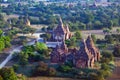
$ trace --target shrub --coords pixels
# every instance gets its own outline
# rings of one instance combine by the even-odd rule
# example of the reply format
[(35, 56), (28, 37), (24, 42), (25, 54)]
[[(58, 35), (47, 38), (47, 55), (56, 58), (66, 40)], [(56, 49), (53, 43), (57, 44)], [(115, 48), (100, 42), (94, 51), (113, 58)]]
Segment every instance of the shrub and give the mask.
[(56, 74), (56, 70), (53, 68), (49, 68), (49, 73), (48, 71), (49, 76), (55, 76)]

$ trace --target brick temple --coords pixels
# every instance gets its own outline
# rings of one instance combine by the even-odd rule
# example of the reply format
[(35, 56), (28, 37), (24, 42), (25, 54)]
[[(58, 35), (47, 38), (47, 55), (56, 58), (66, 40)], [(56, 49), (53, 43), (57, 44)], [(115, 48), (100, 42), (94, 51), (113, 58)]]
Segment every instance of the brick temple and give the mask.
[(84, 68), (88, 67), (93, 68), (94, 66), (94, 62), (101, 60), (100, 59), (100, 53), (97, 47), (95, 47), (94, 43), (91, 37), (92, 36), (88, 36), (88, 37), (87, 39), (82, 41), (80, 45), (80, 49), (75, 49), (69, 50), (64, 42), (64, 40), (62, 44), (59, 44), (55, 47), (57, 48), (52, 49), (54, 50), (52, 51), (50, 57), (51, 55), (51, 62), (54, 63), (63, 63), (68, 61), (72, 62), (75, 67), (80, 68)]
[(62, 21), (61, 16), (59, 19), (59, 23), (57, 27), (50, 33), (51, 35), (51, 41), (59, 41), (60, 42), (65, 40), (70, 39), (70, 38), (72, 35), (69, 29), (69, 26), (68, 25), (64, 25)]
[(98, 49), (95, 45), (91, 37), (92, 36), (88, 36), (88, 38), (87, 39), (82, 41), (80, 44), (80, 48), (78, 50), (77, 48), (73, 49), (68, 49), (67, 45), (65, 44), (65, 40), (69, 39), (73, 36), (72, 35), (69, 29), (68, 25), (64, 25), (61, 18), (60, 17), (58, 26), (54, 29), (53, 30), (50, 34), (51, 34), (51, 42), (47, 42), (49, 46), (50, 43), (50, 45), (53, 44), (52, 47), (53, 50), (52, 51), (50, 55), (51, 61), (51, 63), (60, 63), (64, 64), (66, 62), (72, 62), (75, 67), (80, 68), (84, 68), (88, 67), (93, 68), (94, 66), (94, 62), (99, 61), (100, 59), (100, 53)]

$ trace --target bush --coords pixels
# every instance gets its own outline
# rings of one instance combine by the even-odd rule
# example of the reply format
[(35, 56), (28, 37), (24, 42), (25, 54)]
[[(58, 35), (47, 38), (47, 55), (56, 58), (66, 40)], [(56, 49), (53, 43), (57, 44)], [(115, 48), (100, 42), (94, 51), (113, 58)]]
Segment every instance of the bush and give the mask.
[(56, 74), (56, 70), (53, 68), (49, 68), (48, 75), (51, 76), (55, 76)]
[(72, 68), (66, 65), (60, 65), (58, 68), (59, 71), (64, 72), (68, 72), (72, 71)]
[(37, 76), (43, 76), (47, 75), (48, 71), (48, 65), (46, 63), (42, 62), (40, 62), (38, 66), (37, 65), (34, 71), (34, 74), (32, 75)]
[(1, 69), (0, 70), (0, 74), (3, 78), (3, 80), (17, 80), (17, 77), (13, 69), (14, 68), (3, 68)]
[(103, 51), (102, 54), (101, 62), (104, 63), (108, 63), (114, 60), (114, 58), (112, 53), (107, 51)]
[(2, 76), (0, 74), (0, 80), (3, 80)]
[(40, 62), (38, 65), (38, 67), (37, 65), (34, 71), (33, 76), (55, 76), (56, 74), (56, 69), (51, 67), (49, 68), (47, 64), (43, 62)]
[(14, 64), (13, 67), (14, 71), (17, 71), (19, 67), (19, 65), (18, 64)]
[(118, 45), (115, 45), (114, 49), (113, 54), (115, 57), (120, 57), (120, 44), (116, 44)]

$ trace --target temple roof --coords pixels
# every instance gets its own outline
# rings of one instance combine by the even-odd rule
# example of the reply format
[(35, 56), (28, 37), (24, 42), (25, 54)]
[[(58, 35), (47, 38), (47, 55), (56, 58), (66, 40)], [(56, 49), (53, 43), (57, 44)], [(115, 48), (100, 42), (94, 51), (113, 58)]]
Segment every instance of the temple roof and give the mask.
[(54, 31), (55, 33), (64, 34), (70, 32), (69, 29), (68, 25), (65, 25), (64, 27), (63, 22), (61, 18), (61, 16), (59, 19), (59, 23), (57, 27), (56, 27)]
[(86, 45), (85, 40), (83, 40), (80, 46), (79, 53), (78, 51), (78, 56), (81, 58), (90, 59), (91, 57), (91, 55)]
[(94, 44), (93, 40), (92, 40), (91, 36), (88, 36), (88, 37), (86, 41), (86, 45), (88, 49), (92, 56), (93, 55), (94, 56), (96, 61), (99, 60), (100, 57), (100, 53), (98, 49)]
[(88, 36), (87, 40), (86, 41), (87, 46), (95, 47), (93, 40), (91, 37), (92, 36)]

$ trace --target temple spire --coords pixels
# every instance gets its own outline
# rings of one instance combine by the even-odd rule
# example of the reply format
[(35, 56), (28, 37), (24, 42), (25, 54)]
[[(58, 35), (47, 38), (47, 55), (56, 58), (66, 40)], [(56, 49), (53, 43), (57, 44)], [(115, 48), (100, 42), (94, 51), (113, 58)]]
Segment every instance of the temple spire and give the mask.
[(61, 17), (59, 15), (59, 24), (62, 28), (63, 26), (63, 22)]

